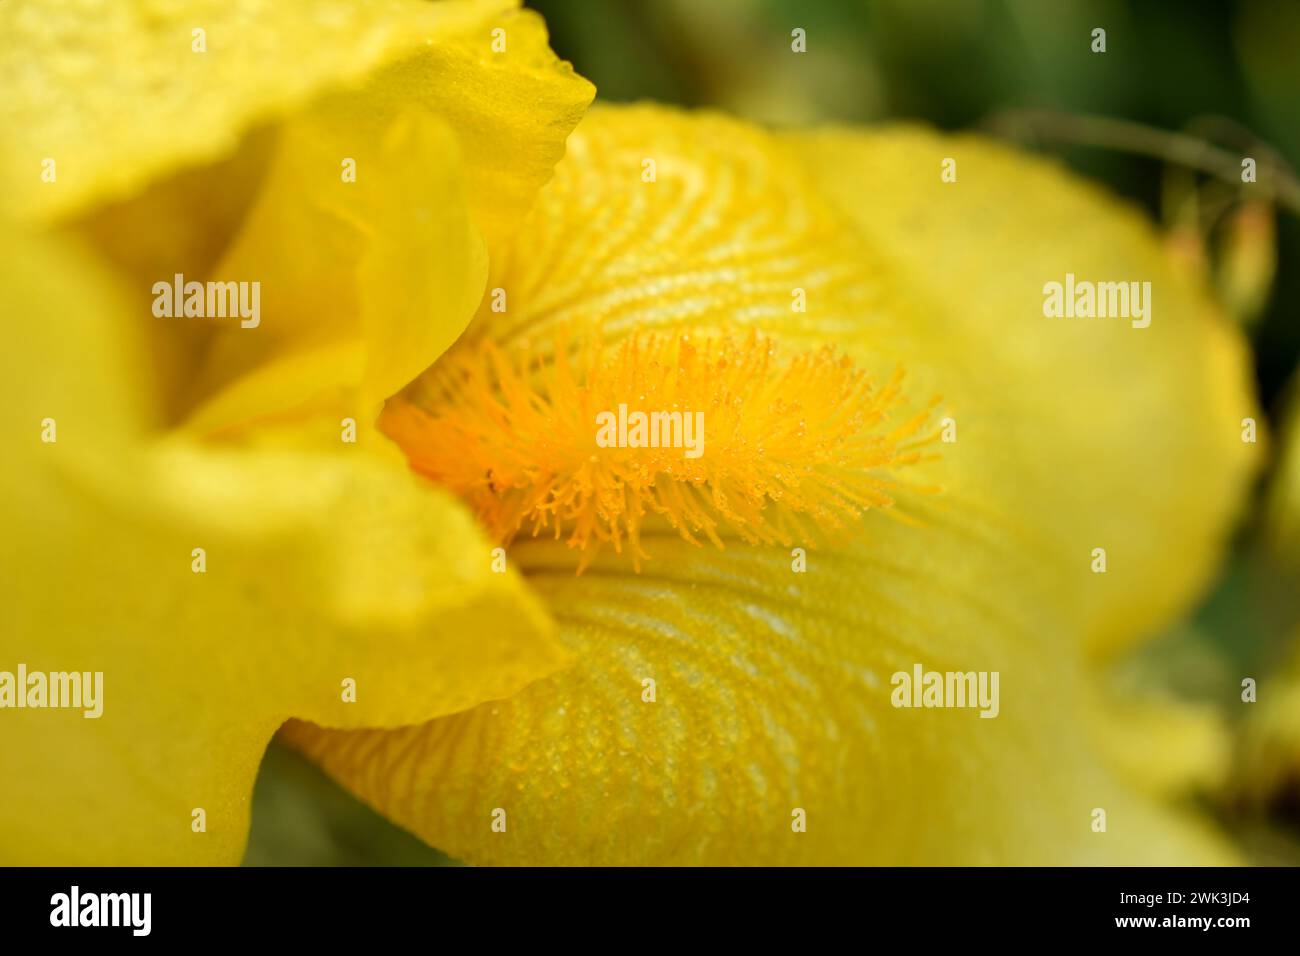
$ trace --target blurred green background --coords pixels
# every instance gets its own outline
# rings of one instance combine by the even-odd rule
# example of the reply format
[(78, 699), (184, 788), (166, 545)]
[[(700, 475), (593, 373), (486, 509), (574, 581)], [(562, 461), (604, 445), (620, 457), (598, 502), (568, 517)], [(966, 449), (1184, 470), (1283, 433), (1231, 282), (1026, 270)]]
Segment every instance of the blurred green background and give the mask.
[[(1300, 216), (1267, 203), (1242, 204), (1240, 187), (1151, 154), (1218, 146), (1230, 157), (1275, 155), (1292, 166), (1300, 156), (1300, 1), (1248, 0), (1241, 2), (1053, 0), (533, 0), (548, 22), (554, 49), (597, 85), (599, 97), (619, 101), (647, 99), (693, 107), (711, 107), (773, 125), (917, 120), (947, 129), (985, 129), (1056, 156), (1143, 207), (1213, 268), (1222, 296), (1251, 336), (1263, 405), (1276, 420), (1300, 359), (1300, 325), (1292, 304), (1300, 300)], [(1280, 660), (1285, 639), (1300, 623), (1294, 580), (1260, 544), (1257, 525), (1247, 523), (1218, 584), (1195, 615), (1149, 648), (1132, 666), (1142, 678), (1221, 709), (1231, 723), (1242, 710), (1222, 697), (1223, 675), (1264, 673)], [(275, 745), (268, 753), (255, 793), (248, 865), (446, 865), (452, 862), (354, 801), (302, 758)], [(1300, 807), (1285, 799), (1269, 803), (1219, 801), (1207, 808), (1238, 837), (1256, 863), (1300, 863)], [(1008, 120), (1015, 110), (1047, 111), (1047, 127)], [(792, 55), (789, 36), (796, 26), (806, 30), (807, 53)], [(1105, 54), (1091, 52), (1091, 31), (1107, 30)], [(1088, 116), (1139, 124), (1117, 130)]]

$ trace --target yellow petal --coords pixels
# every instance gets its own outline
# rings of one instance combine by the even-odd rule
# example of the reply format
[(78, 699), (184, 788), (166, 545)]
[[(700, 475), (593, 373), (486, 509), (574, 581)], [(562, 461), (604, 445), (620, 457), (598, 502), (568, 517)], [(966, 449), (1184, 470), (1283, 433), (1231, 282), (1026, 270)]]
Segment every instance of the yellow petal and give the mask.
[[(17, 132), (0, 147), (0, 171), (12, 184), (5, 203), (22, 216), (59, 220), (87, 237), (140, 284), (136, 313), (149, 327), (160, 370), (160, 391), (172, 420), (190, 412), (195, 430), (217, 429), (343, 392), (343, 404), (371, 407), (423, 368), (459, 333), (483, 290), (481, 235), (498, 242), (518, 222), (561, 154), (566, 137), (594, 94), (591, 86), (551, 53), (540, 17), (518, 10), (518, 0), (371, 0), (325, 0), (306, 12), (267, 2), (118, 5), (81, 1), (73, 10), (52, 3), (0, 8), (0, 77), (9, 77), (0, 123)], [(267, 325), (259, 334), (230, 335), (232, 324), (161, 323), (150, 315), (148, 289), (179, 274), (193, 281), (261, 281)], [(355, 163), (356, 182), (344, 181), (344, 163)]]
[[(454, 136), (444, 123), (422, 114), (405, 114), (386, 127), (375, 124), (365, 101), (347, 96), (323, 105), (304, 118), (287, 122), (260, 200), (249, 213), (240, 233), (212, 274), (236, 281), (260, 281), (260, 318), (220, 323), (192, 386), (191, 401), (202, 401), (187, 421), (190, 429), (208, 431), (304, 405), (341, 385), (356, 385), (353, 404), (365, 413), (420, 372), (459, 335), (481, 297), (487, 260), (465, 204)], [(342, 181), (339, 156), (357, 162), (357, 182)]]
[(1112, 694), (1096, 701), (1088, 719), (1099, 746), (1113, 760), (1125, 780), (1157, 796), (1173, 798), (1192, 790), (1208, 793), (1221, 787), (1230, 770), (1230, 738), (1220, 714), (1212, 708), (1146, 694), (1137, 688), (1127, 688), (1124, 695)]
[[(15, 187), (4, 194), (15, 210), (25, 216), (62, 217), (87, 205), (128, 196), (168, 171), (219, 159), (231, 153), (247, 130), (292, 111), (326, 88), (359, 83), (376, 71), (443, 43), (481, 50), (481, 60), (491, 63), (491, 28), (518, 24), (518, 0), (454, 0), (432, 3), (415, 0), (320, 0), (308, 11), (272, 0), (195, 0), (184, 5), (161, 2), (122, 4), (102, 0), (44, 1), (0, 8), (0, 73), (8, 93), (0, 107), (0, 125), (15, 133), (0, 150), (0, 174)], [(517, 88), (540, 93), (546, 106), (580, 100), (590, 87), (534, 48), (511, 57), (533, 75), (535, 89), (520, 80)], [(462, 64), (461, 72), (440, 79), (453, 86), (483, 81)], [(55, 159), (58, 185), (40, 181), (46, 158)], [(520, 28), (524, 45), (535, 40), (535, 21)], [(503, 99), (493, 117), (497, 121), (518, 103)], [(539, 110), (531, 128), (541, 128), (553, 114)], [(577, 92), (566, 99), (558, 90), (568, 82)], [(561, 147), (554, 141), (543, 148), (558, 157)]]
[[(362, 799), (452, 856), (480, 864), (919, 864), (1204, 863), (1228, 858), (1212, 840), (1109, 779), (1092, 757), (1081, 715), (1080, 660), (1041, 638), (1047, 623), (1042, 596), (1018, 594), (1025, 611), (999, 606), (997, 589), (1001, 570), (1029, 571), (1011, 549), (975, 550), (949, 528), (922, 529), (867, 519), (871, 543), (843, 554), (812, 553), (806, 574), (792, 573), (788, 553), (758, 552), (703, 553), (667, 535), (646, 542), (656, 560), (638, 576), (599, 560), (578, 579), (561, 545), (529, 541), (510, 552), (560, 622), (562, 638), (578, 653), (577, 666), (505, 700), (418, 727), (389, 731), (327, 732), (292, 723), (285, 733)], [(918, 663), (928, 670), (999, 671), (1001, 713), (986, 720), (975, 710), (894, 709), (890, 676)], [(1107, 833), (1091, 831), (1096, 807), (1107, 811)], [(507, 833), (491, 830), (496, 809), (506, 810)], [(806, 812), (807, 832), (792, 832), (793, 813)]]
[[(931, 349), (967, 350), (961, 360), (978, 389), (957, 413), (966, 428), (959, 455), (976, 442), (1000, 449), (982, 468), (980, 494), (998, 498), (1005, 517), (1070, 568), (1088, 568), (1093, 548), (1105, 548), (1108, 569), (1073, 588), (1080, 605), (1061, 609), (1082, 618), (1087, 642), (1099, 652), (1115, 651), (1154, 631), (1186, 606), (1212, 574), (1258, 458), (1256, 445), (1242, 441), (1242, 419), (1258, 416), (1243, 338), (1222, 319), (1199, 283), (1180, 274), (1165, 257), (1159, 239), (1137, 213), (1053, 165), (973, 136), (944, 137), (916, 127), (873, 131), (829, 130), (790, 137), (819, 182), (866, 240), (888, 260), (888, 270), (911, 288), (925, 291), (938, 316), (924, 331)], [(1127, 319), (1053, 319), (1044, 317), (1044, 284), (1064, 281), (1067, 273), (1091, 282), (1150, 282), (1151, 325), (1138, 329)], [(945, 158), (956, 159), (957, 182), (943, 183), (939, 166)]]
[[(360, 367), (360, 394), (353, 402), (370, 410), (417, 375), (460, 333), (482, 296), (486, 262), (476, 229), (498, 246), (518, 224), (563, 152), (563, 142), (592, 96), (590, 87), (551, 55), (544, 26), (536, 15), (511, 13), (491, 21), (500, 36), (482, 30), (429, 46), (425, 52), (380, 72), (360, 91), (325, 96), (302, 117), (287, 122), (260, 198), (214, 273), (223, 276), (266, 274), (268, 326), (263, 336), (241, 335), (234, 329), (211, 347), (193, 393), (212, 396), (190, 419), (189, 426), (203, 431), (302, 404), (324, 383), (353, 381)], [(341, 156), (355, 164), (355, 182), (341, 182)], [(257, 374), (241, 380), (240, 372), (251, 367)]]
[[(148, 373), (123, 311), (124, 293), (88, 258), (30, 236), (0, 239), (2, 311), (16, 316), (0, 370), (0, 422), (9, 456), (0, 475), (1, 581), (0, 671), (102, 672), (102, 717), (88, 719), (77, 709), (6, 709), (0, 722), (0, 856), (6, 864), (236, 862), (243, 851), (253, 779), (266, 743), (281, 723), (295, 715), (339, 727), (403, 725), (512, 693), (567, 661), (543, 611), (513, 573), (493, 573), (489, 545), (453, 498), (374, 458), (267, 451), (205, 451), (179, 440), (153, 441), (138, 393)], [(194, 810), (206, 813), (206, 832), (193, 830)], [(355, 682), (355, 703), (345, 699), (345, 681)]]
[[(507, 312), (480, 311), (473, 333), (519, 353), (545, 356), (557, 330), (598, 318), (607, 343), (647, 328), (757, 328), (791, 350), (832, 343), (880, 383), (901, 365), (909, 403), (922, 408), (938, 393), (957, 423), (957, 438), (898, 485), (894, 507), (865, 512), (848, 542), (808, 552), (806, 573), (789, 550), (750, 546), (737, 533), (701, 551), (652, 518), (640, 535), (647, 559), (636, 574), (629, 558), (602, 551), (580, 578), (572, 572), (585, 556), (556, 541), (516, 537), (510, 555), (552, 610), (579, 663), (509, 699), (413, 728), (337, 733), (292, 723), (285, 733), (360, 797), (453, 856), (488, 863), (1206, 863), (1230, 858), (1217, 838), (1110, 775), (1086, 725), (1092, 698), (1085, 638), (1105, 631), (1121, 600), (1177, 564), (1159, 610), (1183, 599), (1240, 490), (1245, 455), (1205, 428), (1222, 423), (1224, 405), (1251, 406), (1235, 350), (1199, 312), (1205, 303), (1161, 272), (1152, 276), (1170, 305), (1158, 348), (1094, 327), (1096, 368), (1146, 361), (1145, 374), (1099, 384), (1070, 368), (1084, 332), (1040, 330), (1042, 275), (1013, 266), (1016, 255), (1097, 265), (1096, 254), (1057, 232), (1028, 241), (1007, 223), (1017, 215), (1029, 223), (1049, 198), (1075, 211), (1083, 234), (1114, 240), (1143, 270), (1160, 268), (1157, 244), (1135, 221), (1065, 176), (988, 147), (1002, 165), (983, 171), (1005, 192), (999, 230), (973, 214), (946, 219), (942, 200), (910, 195), (908, 209), (951, 233), (925, 275), (885, 237), (854, 229), (819, 192), (830, 170), (804, 166), (807, 149), (720, 117), (640, 108), (594, 111), (571, 140), (569, 154), (514, 247), (494, 262), (490, 283), (508, 290)], [(892, 675), (924, 670), (999, 673), (999, 714), (892, 706)], [(869, 134), (896, 147), (889, 177), (851, 163), (852, 141), (834, 177), (883, 204), (904, 202), (895, 177), (930, 160), (933, 143), (907, 132)], [(959, 314), (949, 264), (961, 264), (983, 322)], [(1090, 547), (1102, 543), (1123, 556), (1112, 582), (1090, 572)], [(1184, 516), (1177, 509), (1216, 491), (1225, 498)], [(1152, 489), (1134, 491), (1129, 455)], [(420, 382), (403, 399), (418, 404), (428, 399)], [(1160, 492), (1188, 527), (1152, 501)], [(1096, 454), (1082, 469), (1077, 448)], [(791, 827), (804, 810), (806, 833)]]
[(482, 18), (480, 26), (429, 48), (425, 55), (399, 62), (377, 76), (367, 103), (371, 109), (384, 110), (391, 103), (404, 108), (412, 101), (427, 111), (444, 118), (455, 130), (465, 158), (467, 191), (474, 219), (493, 254), (516, 233), (523, 217), (536, 200), (538, 189), (551, 178), (555, 165), (564, 156), (566, 140), (595, 96), (595, 88), (551, 52), (544, 20), (534, 11), (512, 9), (519, 4), (511, 1), (506, 10)]

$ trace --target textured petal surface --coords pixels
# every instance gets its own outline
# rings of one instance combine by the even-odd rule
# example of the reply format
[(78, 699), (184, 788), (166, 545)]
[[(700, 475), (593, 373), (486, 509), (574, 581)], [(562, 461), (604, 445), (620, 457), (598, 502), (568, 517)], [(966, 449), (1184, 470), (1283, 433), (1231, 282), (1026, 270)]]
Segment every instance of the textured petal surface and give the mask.
[[(1047, 165), (972, 143), (997, 220), (899, 184), (913, 169), (936, 168), (948, 142), (909, 130), (785, 142), (723, 118), (640, 108), (598, 110), (582, 125), (515, 248), (493, 261), (490, 283), (509, 292), (504, 314), (481, 309), (472, 334), (543, 354), (555, 329), (597, 321), (611, 343), (637, 329), (754, 327), (796, 349), (830, 342), (882, 381), (901, 365), (913, 404), (941, 394), (958, 436), (898, 489), (896, 513), (868, 512), (849, 541), (809, 553), (806, 573), (795, 572), (790, 553), (727, 540), (726, 551), (696, 549), (650, 521), (642, 540), (650, 559), (637, 575), (627, 559), (603, 554), (578, 578), (578, 556), (561, 542), (517, 539), (510, 556), (551, 608), (579, 664), (506, 700), (400, 732), (327, 732), (294, 723), (285, 732), (362, 798), (444, 850), (473, 862), (626, 863), (919, 863), (1212, 862), (1226, 857), (1216, 840), (1109, 776), (1081, 724), (1090, 705), (1088, 647), (1120, 644), (1185, 601), (1236, 501), (1249, 458), (1227, 420), (1253, 410), (1236, 342), (1214, 325), (1203, 299), (1164, 269), (1157, 241), (1133, 215)], [(1150, 329), (1043, 327), (1041, 286), (1059, 271), (1134, 270), (1156, 283), (1162, 310)], [(892, 707), (891, 674), (924, 669), (999, 672), (1001, 713)], [(864, 228), (865, 210), (835, 203), (838, 184), (872, 198), (893, 230)], [(1077, 236), (1036, 229), (1046, 206), (1071, 210)], [(894, 236), (918, 222), (938, 243), (923, 272), (919, 241)], [(1102, 545), (1119, 555), (1106, 576), (1090, 572), (1090, 549)], [(1084, 343), (1105, 382), (1073, 366)], [(807, 812), (807, 832), (791, 829), (796, 809)], [(1136, 601), (1132, 627), (1120, 617), (1124, 601)], [(1107, 811), (1107, 831), (1093, 832), (1096, 809)], [(495, 810), (506, 810), (507, 831), (492, 830)], [(806, 312), (791, 308), (796, 289), (805, 292)]]
[[(339, 727), (403, 725), (510, 694), (568, 661), (544, 612), (515, 575), (492, 573), (489, 545), (459, 502), (360, 450), (352, 457), (266, 451), (205, 451), (177, 440), (150, 440), (142, 351), (126, 332), (124, 293), (87, 257), (32, 237), (0, 239), (0, 308), (14, 317), (0, 375), (0, 421), (7, 458), (0, 480), (0, 506), (6, 530), (0, 556), (0, 671), (103, 672), (102, 717), (87, 720), (79, 709), (5, 709), (0, 717), (0, 858), (8, 864), (237, 862), (244, 847), (252, 783), (267, 740), (292, 715)], [(206, 811), (206, 833), (190, 829), (195, 808)], [(346, 679), (355, 681), (355, 703), (344, 699)], [(194, 572), (195, 548), (204, 548), (202, 573)]]
[[(598, 565), (577, 579), (561, 548), (529, 542), (511, 553), (551, 608), (580, 663), (509, 698), (413, 729), (337, 733), (292, 723), (285, 732), (363, 799), (445, 851), (472, 862), (522, 864), (1007, 864), (1221, 862), (1231, 857), (1206, 834), (1161, 812), (1105, 775), (1090, 756), (1087, 728), (1079, 725), (1081, 663), (1042, 638), (1042, 614), (999, 607), (996, 570), (1029, 570), (1004, 550), (975, 549), (948, 531), (918, 532), (885, 520), (867, 523), (873, 547), (812, 557), (807, 574), (792, 575), (787, 554), (747, 553), (719, 560), (667, 536), (651, 543), (659, 568), (638, 576)], [(903, 710), (890, 706), (890, 677), (921, 662), (928, 670), (999, 670), (1001, 713), (986, 721), (974, 710)], [(1106, 810), (1108, 832), (1091, 832), (1093, 809)], [(497, 807), (507, 812), (507, 833), (490, 829)], [(807, 833), (791, 831), (796, 808), (807, 812)], [(645, 701), (646, 678), (655, 681), (655, 702)], [(987, 566), (971, 568), (972, 550)]]

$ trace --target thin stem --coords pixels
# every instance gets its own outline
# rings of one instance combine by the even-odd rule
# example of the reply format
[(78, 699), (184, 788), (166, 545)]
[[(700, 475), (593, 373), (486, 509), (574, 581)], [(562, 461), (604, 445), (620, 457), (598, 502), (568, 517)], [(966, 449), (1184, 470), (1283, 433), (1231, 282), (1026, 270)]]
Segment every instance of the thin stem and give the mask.
[[(1164, 130), (1127, 120), (1091, 115), (1069, 114), (1049, 110), (1025, 109), (998, 113), (985, 123), (986, 128), (1010, 138), (1023, 141), (1032, 137), (1134, 153), (1194, 169), (1241, 188), (1241, 156), (1195, 136)], [(1258, 187), (1271, 199), (1300, 217), (1300, 184), (1275, 151), (1259, 142)]]

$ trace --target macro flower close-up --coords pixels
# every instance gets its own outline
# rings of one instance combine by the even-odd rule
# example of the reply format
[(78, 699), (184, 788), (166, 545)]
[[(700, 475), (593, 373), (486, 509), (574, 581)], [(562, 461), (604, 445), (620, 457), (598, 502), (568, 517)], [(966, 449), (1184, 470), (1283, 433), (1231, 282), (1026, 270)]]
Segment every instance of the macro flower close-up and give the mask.
[[(925, 108), (926, 81), (890, 100), (892, 70), (920, 78), (925, 57), (850, 55), (857, 6), (724, 3), (711, 15), (672, 0), (641, 5), (503, 0), (15, 2), (0, 4), (0, 303), (9, 339), (0, 357), (4, 546), (0, 563), (0, 864), (18, 866), (458, 863), (515, 866), (1202, 866), (1300, 862), (1296, 575), (1300, 517), (1295, 389), (1282, 389), (1300, 349), (1268, 308), (1277, 259), (1294, 250), (1295, 181), (1277, 147), (1185, 145), (1208, 132), (1030, 111), (977, 126)], [(1158, 172), (1156, 213), (1120, 174), (1054, 155), (1014, 131), (1030, 120), (1078, 148), (1137, 152)], [(1023, 31), (1079, 31), (1077, 71), (1110, 55), (1077, 5), (1055, 26), (1009, 2), (956, 3), (946, 42), (958, 46), (965, 17), (1011, 10)], [(916, 28), (900, 3), (877, 4), (864, 31), (887, 47)], [(1109, 34), (1118, 65), (1137, 26), (1117, 13)], [(1242, 43), (1267, 41), (1249, 3), (1235, 22)], [(862, 83), (861, 103), (824, 92)]]

